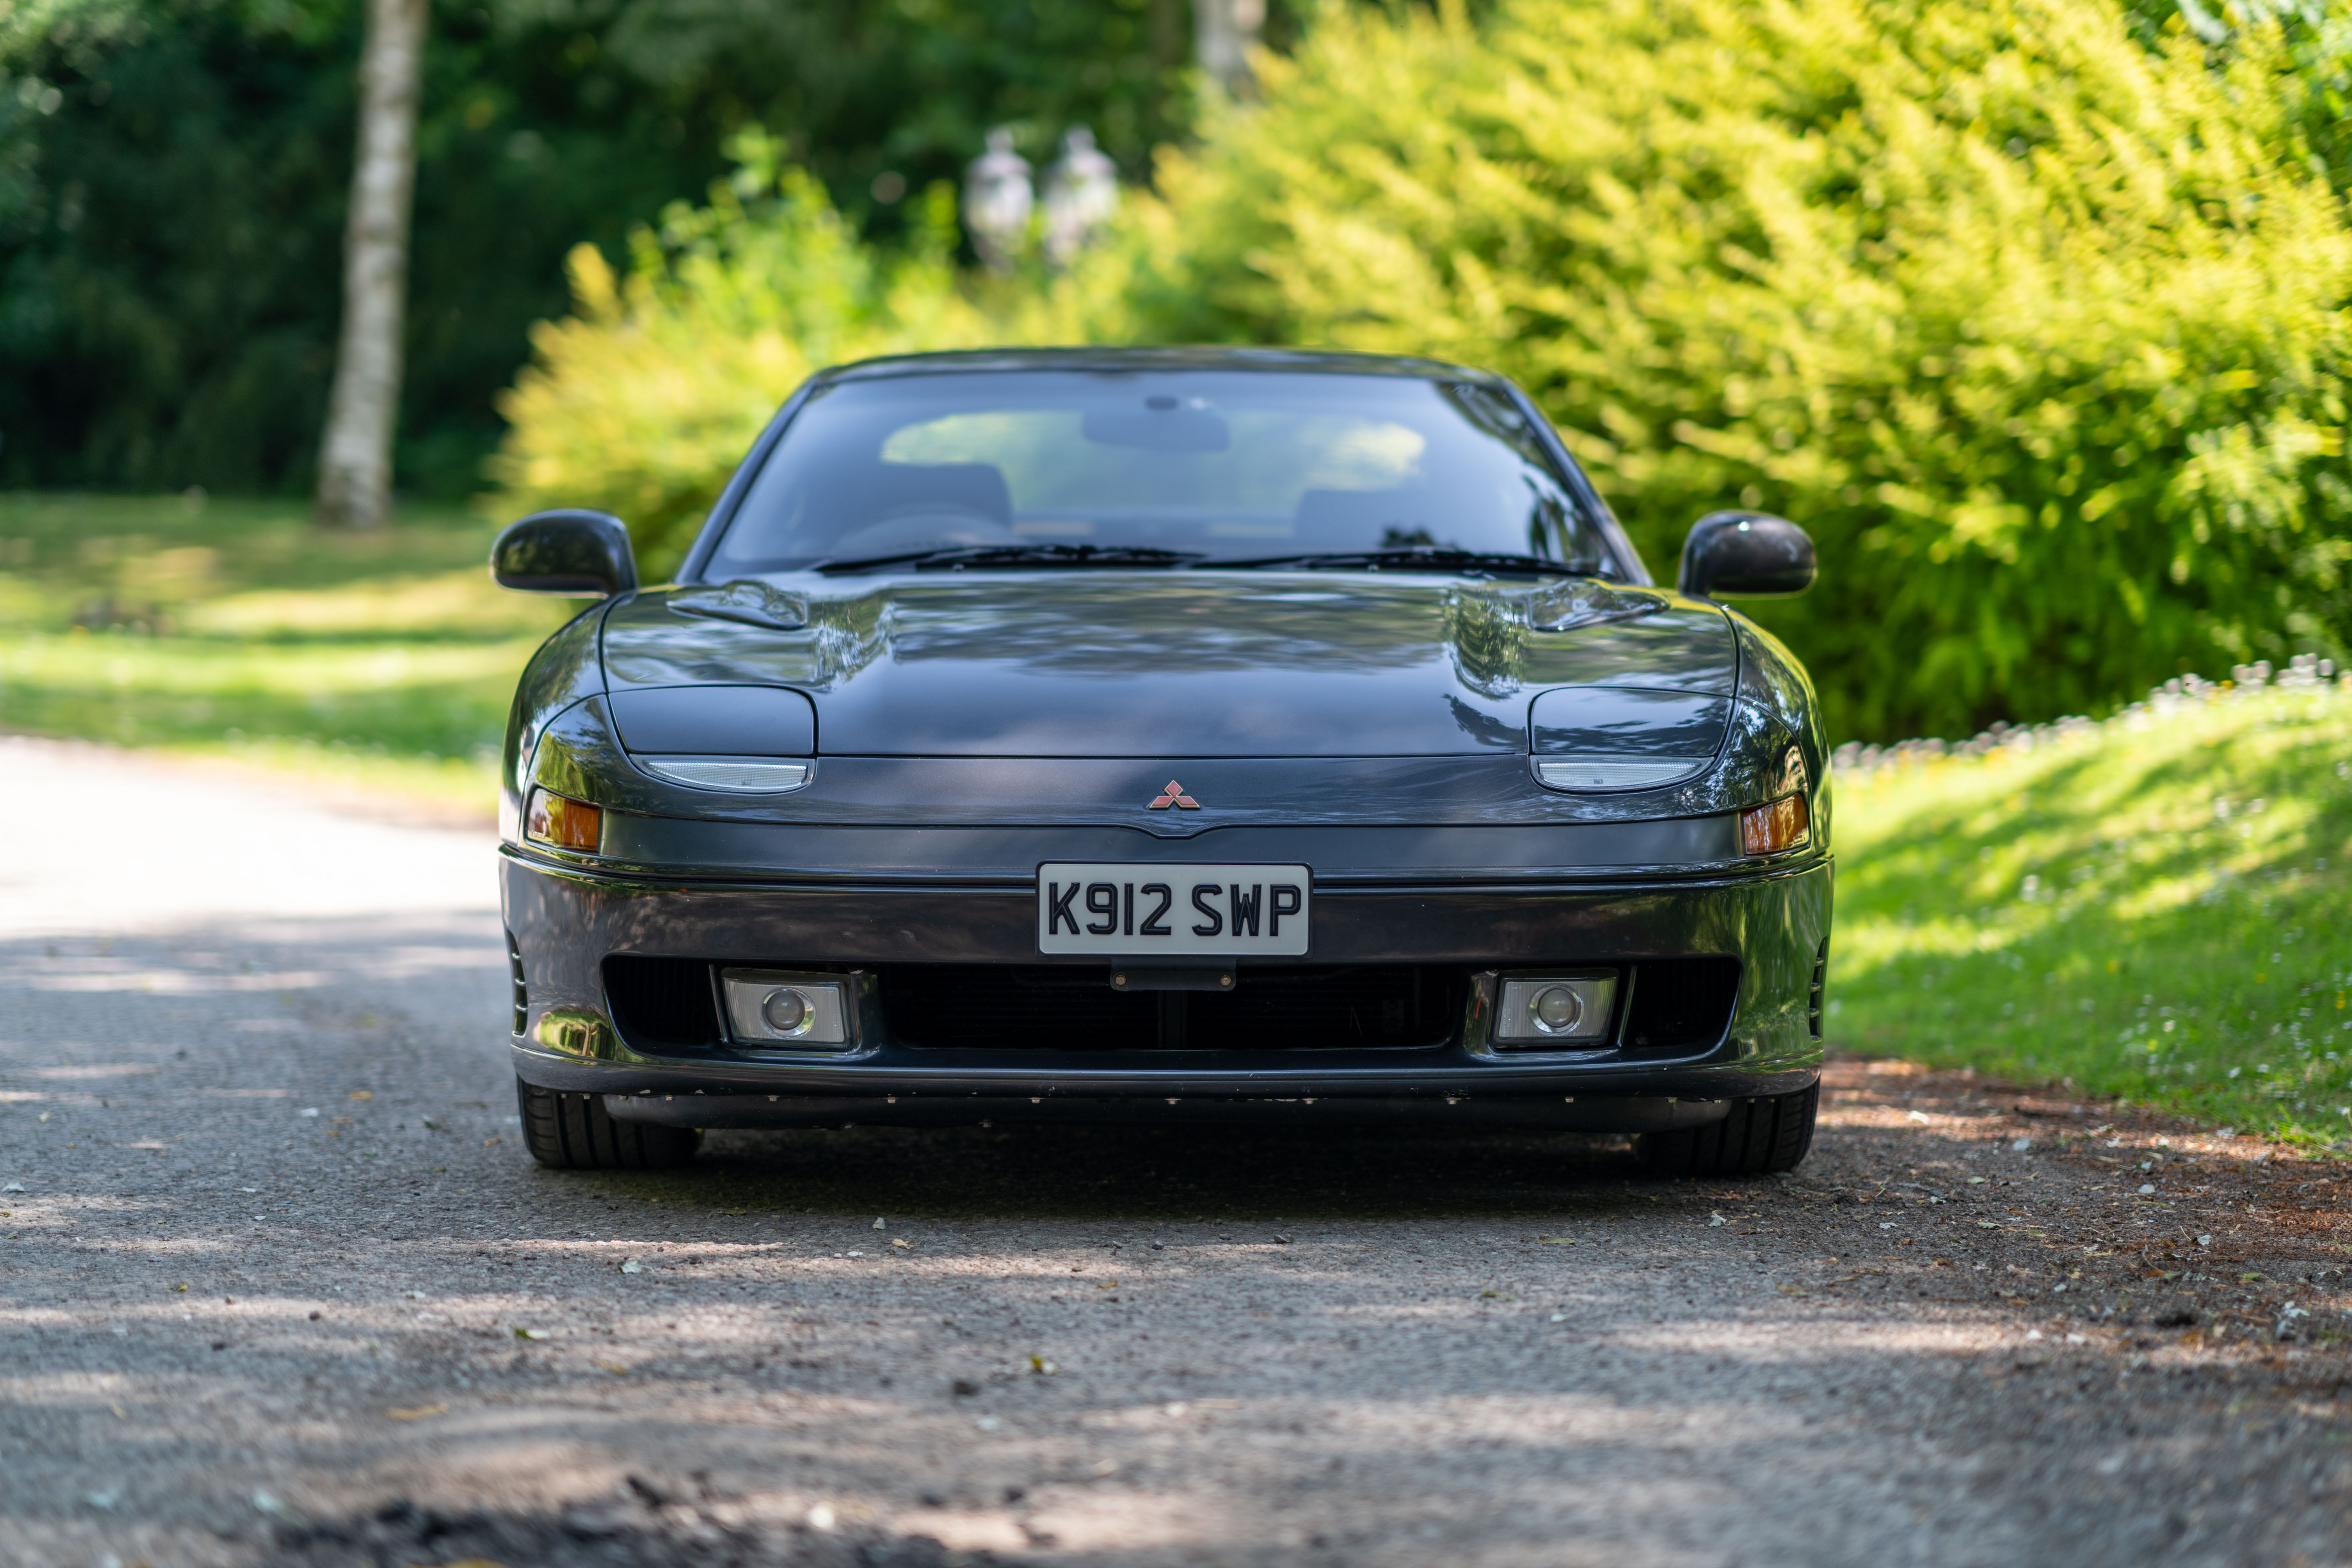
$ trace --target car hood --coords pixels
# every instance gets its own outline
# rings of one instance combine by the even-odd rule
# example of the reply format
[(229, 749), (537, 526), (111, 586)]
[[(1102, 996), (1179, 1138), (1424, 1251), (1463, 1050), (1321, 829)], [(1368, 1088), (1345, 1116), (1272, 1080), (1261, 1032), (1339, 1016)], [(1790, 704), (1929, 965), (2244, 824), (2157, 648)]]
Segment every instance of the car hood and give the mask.
[(1410, 573), (1104, 572), (928, 574), (827, 580), (803, 575), (645, 592), (613, 607), (602, 634), (606, 679), (613, 690), (715, 685), (792, 687), (814, 699), (820, 754), (877, 756), (1124, 757), (1414, 756), (1527, 751), (1529, 693), (1575, 686), (1732, 694), (1737, 683), (1737, 639), (1719, 608), (1667, 593), (1576, 580), (1527, 584)]

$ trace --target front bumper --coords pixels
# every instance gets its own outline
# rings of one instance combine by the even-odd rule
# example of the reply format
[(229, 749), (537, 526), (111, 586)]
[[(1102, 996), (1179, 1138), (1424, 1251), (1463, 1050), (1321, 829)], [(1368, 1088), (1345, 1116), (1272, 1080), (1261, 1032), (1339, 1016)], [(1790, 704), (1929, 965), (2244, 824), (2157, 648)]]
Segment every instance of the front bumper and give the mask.
[[(1313, 964), (1457, 966), (1466, 981), (1460, 1021), (1442, 1042), (1411, 1047), (1223, 1050), (962, 1049), (910, 1045), (895, 1037), (879, 991), (896, 965), (1061, 965), (1108, 973), (1103, 959), (1043, 960), (1035, 950), (1034, 881), (1016, 877), (932, 879), (698, 870), (679, 875), (560, 863), (508, 847), (501, 856), (502, 900), (517, 961), (518, 1006), (511, 1056), (520, 1078), (552, 1090), (604, 1094), (614, 1115), (701, 1127), (1044, 1119), (1471, 1121), (1637, 1131), (1714, 1120), (1732, 1099), (1800, 1090), (1819, 1077), (1821, 982), (1830, 929), (1832, 868), (1827, 859), (1717, 874), (1531, 876), (1521, 870), (1316, 878)], [(606, 994), (604, 960), (628, 954), (779, 968), (822, 966), (858, 974), (858, 1038), (852, 1051), (826, 1055), (669, 1049), (629, 1038)], [(1665, 1058), (1613, 1049), (1548, 1053), (1498, 1050), (1489, 1039), (1496, 971), (1657, 961), (1725, 955), (1738, 961), (1737, 997), (1720, 1031)]]

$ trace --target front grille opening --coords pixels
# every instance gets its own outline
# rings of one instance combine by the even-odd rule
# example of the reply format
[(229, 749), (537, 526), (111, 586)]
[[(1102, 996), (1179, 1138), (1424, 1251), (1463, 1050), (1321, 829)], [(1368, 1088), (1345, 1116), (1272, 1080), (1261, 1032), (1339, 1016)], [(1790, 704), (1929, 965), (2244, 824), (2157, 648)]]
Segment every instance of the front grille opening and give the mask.
[(1362, 966), (1241, 971), (1234, 994), (1184, 993), (1190, 999), (1186, 1044), (1192, 1048), (1250, 1050), (1310, 1047), (1423, 1047), (1439, 1044), (1451, 1036), (1461, 1015), (1465, 978), (1431, 966)]
[(1810, 1037), (1820, 1040), (1823, 1036), (1823, 1028), (1826, 969), (1829, 942), (1825, 937), (1819, 946), (1809, 988), (1807, 1012)]
[(1107, 969), (1047, 966), (918, 965), (883, 970), (877, 995), (894, 1037), (907, 1045), (937, 1048), (1098, 1051), (1174, 1049), (1235, 1051), (1433, 1046), (1449, 1037), (1461, 1013), (1465, 978), (1457, 973), (1423, 965), (1243, 968), (1234, 993), (1112, 991)]
[(625, 1040), (634, 1047), (708, 1048), (719, 1045), (721, 1039), (709, 963), (698, 960), (617, 955), (606, 957), (602, 967), (609, 1012)]
[(1627, 1053), (1682, 1055), (1713, 1047), (1722, 1039), (1729, 1026), (1740, 983), (1741, 968), (1738, 959), (1723, 956), (1642, 961), (1637, 964), (1622, 1043)]
[(529, 1020), (529, 995), (525, 970), (517, 938), (509, 929), (506, 933), (509, 958), (512, 1019), (510, 1032), (519, 1037), (526, 1032)]

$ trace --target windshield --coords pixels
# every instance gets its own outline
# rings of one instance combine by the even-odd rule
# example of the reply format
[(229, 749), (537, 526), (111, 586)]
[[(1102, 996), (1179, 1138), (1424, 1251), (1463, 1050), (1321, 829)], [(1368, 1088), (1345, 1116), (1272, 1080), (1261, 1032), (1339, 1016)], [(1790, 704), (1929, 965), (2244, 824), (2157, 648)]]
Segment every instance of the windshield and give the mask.
[(1507, 396), (1484, 385), (1379, 375), (1261, 372), (1043, 371), (913, 374), (821, 387), (795, 416), (753, 482), (705, 571), (710, 579), (940, 550), (1034, 546), (1179, 551), (1214, 562), (1428, 548), (1545, 557), (1581, 575), (1612, 571), (1600, 532), (1574, 502), (1526, 418)]

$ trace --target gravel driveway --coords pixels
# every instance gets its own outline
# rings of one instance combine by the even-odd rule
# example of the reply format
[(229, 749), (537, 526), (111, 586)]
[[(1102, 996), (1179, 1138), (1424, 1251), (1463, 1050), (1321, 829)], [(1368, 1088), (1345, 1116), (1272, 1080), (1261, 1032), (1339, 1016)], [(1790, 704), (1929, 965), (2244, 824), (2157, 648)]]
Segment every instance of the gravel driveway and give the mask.
[(366, 823), (291, 792), (65, 746), (0, 742), (0, 1561), (10, 1564), (431, 1563), (1643, 1564), (2328, 1564), (2352, 1562), (2352, 1415), (2342, 1273), (2352, 1262), (2334, 1170), (2142, 1120), (1894, 1066), (1841, 1065), (1815, 1155), (1791, 1178), (1696, 1184), (1642, 1179), (1621, 1141), (1527, 1135), (1003, 1130), (714, 1134), (699, 1168), (659, 1175), (549, 1173), (523, 1155), (500, 1041), (504, 978), (486, 834)]

